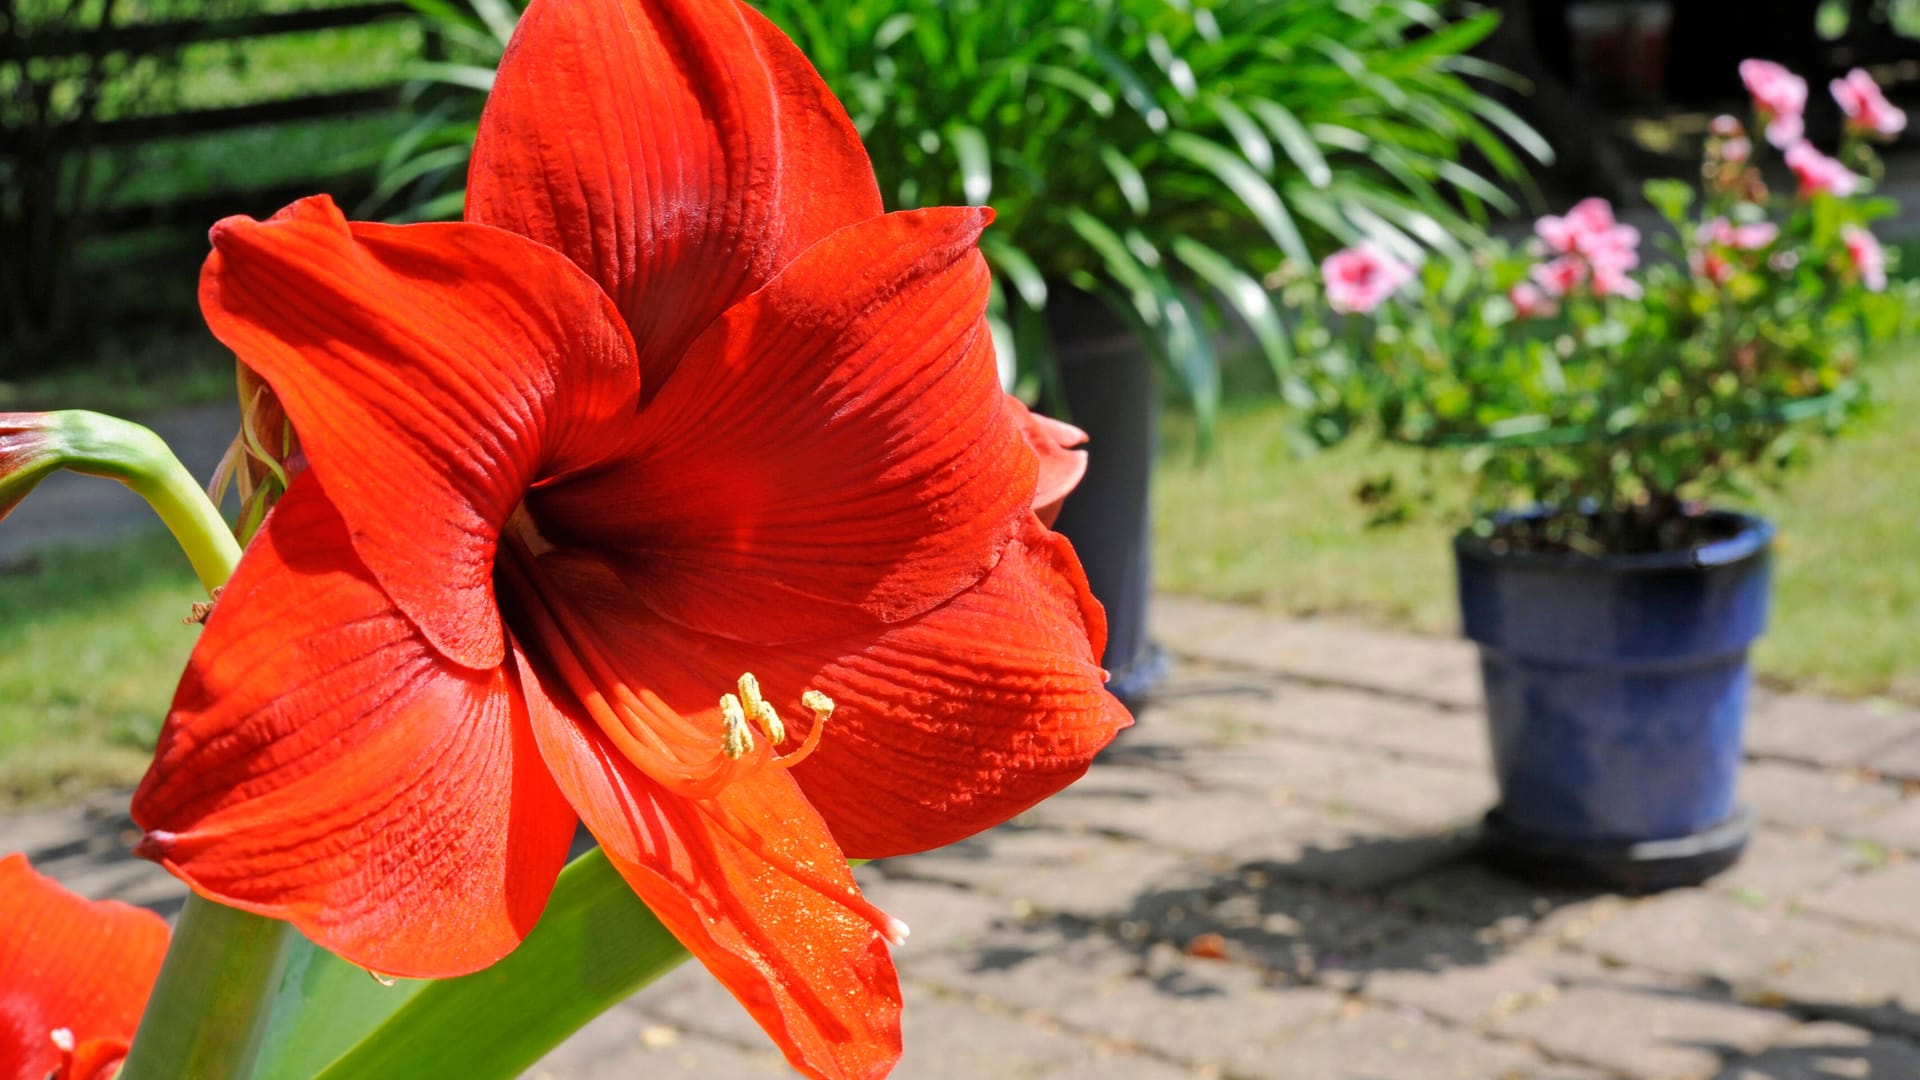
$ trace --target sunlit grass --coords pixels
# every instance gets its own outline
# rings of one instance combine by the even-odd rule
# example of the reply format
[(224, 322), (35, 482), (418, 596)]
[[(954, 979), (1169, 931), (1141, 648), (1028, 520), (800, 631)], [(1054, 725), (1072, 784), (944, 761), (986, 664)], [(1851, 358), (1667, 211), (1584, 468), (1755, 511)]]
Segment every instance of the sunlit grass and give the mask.
[[(1291, 453), (1278, 405), (1258, 399), (1230, 410), (1223, 420), (1213, 460), (1196, 464), (1187, 446), (1192, 426), (1176, 415), (1168, 423), (1170, 442), (1156, 486), (1156, 581), (1162, 589), (1256, 604), (1290, 614), (1335, 613), (1426, 632), (1452, 633), (1457, 625), (1448, 537), (1460, 523), (1463, 490), (1447, 459), (1358, 444), (1303, 460)], [(1774, 519), (1780, 528), (1775, 614), (1756, 656), (1762, 675), (1776, 682), (1845, 694), (1888, 694), (1920, 702), (1920, 488), (1920, 353), (1908, 352), (1881, 365), (1876, 380), (1885, 405), (1859, 429), (1834, 444), (1816, 448), (1813, 464), (1751, 507)], [(1424, 466), (1433, 470), (1438, 501), (1401, 525), (1375, 526), (1352, 494), (1361, 483), (1388, 470), (1410, 479)]]
[[(174, 684), (199, 631), (183, 622), (195, 600), (205, 598), (183, 556), (163, 531), (104, 549), (49, 552), (0, 569), (0, 807), (69, 797), (104, 786), (131, 784), (143, 771)], [(18, 512), (31, 513), (31, 498)]]

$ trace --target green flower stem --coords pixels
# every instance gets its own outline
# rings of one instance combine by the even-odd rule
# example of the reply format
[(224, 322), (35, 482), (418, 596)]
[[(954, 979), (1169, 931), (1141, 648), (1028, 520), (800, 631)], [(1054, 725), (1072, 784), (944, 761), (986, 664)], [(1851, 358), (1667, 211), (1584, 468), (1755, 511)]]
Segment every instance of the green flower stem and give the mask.
[[(189, 896), (121, 1076), (122, 1080), (176, 1080), (183, 1077), (216, 1080), (245, 1077), (251, 1071), (294, 934), (287, 924)], [(162, 439), (143, 426), (92, 412), (72, 411), (47, 415), (45, 432), (59, 468), (117, 479), (147, 500), (173, 534), (209, 593), (226, 582), (239, 562), (242, 550), (218, 511)]]
[(294, 934), (288, 924), (190, 896), (174, 932), (172, 941), (119, 1080), (173, 1080), (184, 1077), (225, 1080), (250, 1076)]
[(239, 560), (242, 550), (219, 512), (164, 441), (148, 428), (117, 418), (86, 411), (72, 410), (48, 414), (51, 432), (57, 439), (60, 465), (71, 471), (116, 479), (147, 500), (179, 543), (204, 587), (211, 591), (227, 582)]

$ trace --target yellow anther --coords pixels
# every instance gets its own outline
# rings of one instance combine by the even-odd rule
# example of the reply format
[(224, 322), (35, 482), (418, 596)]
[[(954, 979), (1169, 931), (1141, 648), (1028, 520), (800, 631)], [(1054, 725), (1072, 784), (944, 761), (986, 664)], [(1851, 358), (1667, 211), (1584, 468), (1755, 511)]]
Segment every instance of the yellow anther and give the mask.
[(773, 705), (763, 697), (756, 677), (750, 672), (741, 674), (737, 682), (740, 698), (746, 715), (761, 727), (772, 744), (776, 746), (785, 741), (784, 725)]
[(753, 738), (741, 700), (729, 692), (720, 698), (724, 727), (722, 743), (722, 751), (728, 759), (737, 760), (753, 749)]
[(761, 699), (754, 710), (754, 717), (765, 732), (772, 745), (778, 745), (785, 741), (784, 725), (772, 703)]
[(832, 717), (836, 705), (833, 700), (822, 692), (815, 690), (809, 690), (802, 694), (801, 701), (803, 705), (813, 713), (816, 723), (823, 723)]
[(737, 682), (739, 697), (749, 715), (756, 713), (763, 699), (757, 679), (751, 672), (741, 674)]

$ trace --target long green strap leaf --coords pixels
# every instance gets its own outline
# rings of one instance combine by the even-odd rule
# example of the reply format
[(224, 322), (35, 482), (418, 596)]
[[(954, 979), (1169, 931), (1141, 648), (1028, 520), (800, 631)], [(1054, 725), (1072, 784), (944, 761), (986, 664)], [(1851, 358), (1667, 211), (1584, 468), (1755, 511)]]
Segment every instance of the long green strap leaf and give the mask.
[[(543, 917), (520, 947), (500, 962), (476, 974), (425, 984), (385, 1022), (319, 1075), (322, 1080), (470, 1080), (516, 1076), (583, 1025), (686, 959), (688, 954), (625, 883), (597, 848), (564, 869)], [(362, 993), (387, 990), (369, 981)]]

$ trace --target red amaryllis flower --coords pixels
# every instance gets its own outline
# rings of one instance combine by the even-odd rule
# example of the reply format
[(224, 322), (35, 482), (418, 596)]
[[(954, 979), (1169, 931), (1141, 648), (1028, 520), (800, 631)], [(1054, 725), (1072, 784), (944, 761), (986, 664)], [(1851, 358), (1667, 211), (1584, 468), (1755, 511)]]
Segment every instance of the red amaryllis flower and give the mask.
[(539, 915), (579, 815), (639, 894), (810, 1075), (876, 1075), (898, 1057), (898, 989), (884, 943), (899, 927), (860, 898), (843, 861), (935, 847), (1003, 820), (1070, 782), (1127, 719), (1096, 666), (1105, 626), (1069, 546), (1034, 517), (1038, 467), (1019, 412), (998, 388), (984, 312), (989, 276), (974, 244), (990, 213), (962, 208), (884, 215), (853, 129), (794, 47), (744, 5), (576, 0), (530, 7), (504, 65), (476, 155), (475, 216), (498, 223), (391, 227), (346, 222), (326, 199), (301, 201), (268, 222), (222, 221), (201, 284), (212, 329), (273, 387), (305, 458), (208, 622), (133, 806), (149, 855), (219, 902), (286, 919), (344, 957), (384, 973), (436, 976), (478, 969), (513, 948)]
[(23, 854), (0, 857), (0, 1080), (89, 1080), (110, 1076), (125, 1056), (167, 949), (169, 934), (165, 922), (155, 914), (117, 901), (88, 901), (33, 870)]

